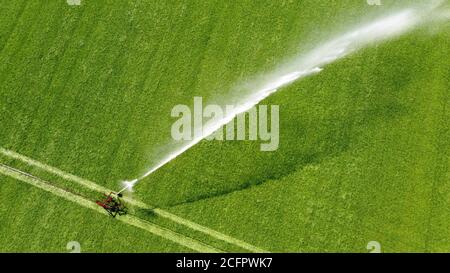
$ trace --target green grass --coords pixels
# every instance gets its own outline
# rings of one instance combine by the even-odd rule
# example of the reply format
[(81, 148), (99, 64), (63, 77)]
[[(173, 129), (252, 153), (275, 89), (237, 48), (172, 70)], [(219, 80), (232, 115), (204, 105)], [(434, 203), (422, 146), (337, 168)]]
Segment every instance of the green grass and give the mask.
[[(427, 29), (419, 29), (403, 37), (366, 49), (326, 67), (322, 73), (295, 83), (270, 97), (262, 103), (280, 105), (280, 149), (271, 153), (259, 152), (259, 143), (203, 141), (137, 185), (135, 196), (150, 204), (162, 206), (179, 215), (271, 251), (336, 251), (365, 252), (368, 241), (380, 241), (384, 252), (449, 252), (450, 246), (449, 117), (449, 32), (448, 27), (432, 36)], [(70, 7), (63, 1), (1, 1), (0, 16), (0, 145), (116, 190), (120, 180), (138, 177), (170, 149), (171, 108), (177, 104), (192, 104), (193, 96), (203, 96), (207, 102), (225, 97), (236, 84), (275, 67), (281, 62), (340, 30), (408, 1), (385, 1), (382, 7), (369, 6), (363, 1), (241, 1), (234, 3), (219, 1), (82, 1), (82, 6)], [(0, 175), (0, 193), (4, 202), (0, 209), (0, 251), (64, 251), (68, 241), (80, 241), (84, 252), (184, 251), (188, 249), (73, 204), (16, 180)], [(239, 251), (158, 219), (149, 220), (223, 248)], [(0, 158), (2, 162), (45, 176), (37, 170)]]

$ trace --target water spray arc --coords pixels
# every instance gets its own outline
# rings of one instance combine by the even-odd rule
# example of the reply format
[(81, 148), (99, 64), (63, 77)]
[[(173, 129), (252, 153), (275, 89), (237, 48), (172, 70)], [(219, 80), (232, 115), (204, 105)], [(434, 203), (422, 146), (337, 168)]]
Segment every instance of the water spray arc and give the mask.
[(118, 192), (120, 193), (126, 190), (132, 190), (133, 186), (171, 161), (231, 121), (238, 115), (247, 111), (275, 92), (280, 88), (307, 76), (321, 72), (324, 66), (344, 57), (373, 43), (383, 41), (403, 34), (426, 21), (430, 14), (438, 5), (434, 4), (427, 8), (409, 8), (398, 11), (390, 15), (380, 18), (369, 23), (356, 28), (337, 37), (319, 45), (314, 49), (300, 56), (280, 69), (266, 75), (263, 80), (255, 84), (256, 87), (252, 93), (239, 99), (234, 110), (226, 114), (221, 120), (213, 122), (207, 122), (203, 127), (203, 132), (176, 150), (169, 154), (149, 169), (145, 174), (138, 178), (131, 181), (127, 181), (123, 182), (124, 187)]

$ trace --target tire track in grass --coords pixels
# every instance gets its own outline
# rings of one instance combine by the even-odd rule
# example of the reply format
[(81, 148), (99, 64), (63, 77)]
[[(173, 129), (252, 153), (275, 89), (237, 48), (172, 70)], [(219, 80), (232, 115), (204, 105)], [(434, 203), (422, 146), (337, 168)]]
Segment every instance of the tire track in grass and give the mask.
[(160, 209), (156, 208), (152, 210), (159, 216), (172, 220), (177, 223), (198, 231), (220, 240), (224, 241), (252, 252), (259, 253), (269, 253), (269, 251), (264, 250), (243, 241), (216, 231), (201, 225), (186, 219), (182, 218), (167, 211)]
[[(157, 215), (189, 228), (203, 233), (212, 237), (252, 252), (261, 253), (269, 252), (238, 239), (214, 230), (191, 221), (178, 216), (165, 210), (158, 208), (153, 208), (149, 205), (135, 199), (124, 197), (125, 202), (143, 209), (151, 209)], [(22, 161), (28, 165), (39, 168), (53, 174), (65, 179), (79, 184), (91, 190), (102, 193), (113, 191), (97, 184), (92, 181), (71, 174), (28, 157), (7, 149), (0, 147), (0, 154), (13, 159)]]
[[(24, 182), (48, 192), (72, 202), (89, 209), (91, 209), (106, 216), (108, 216), (104, 210), (93, 202), (81, 196), (51, 185), (51, 183), (19, 170), (0, 163), (0, 174), (5, 175)], [(125, 215), (116, 219), (132, 226), (137, 227), (153, 234), (164, 238), (198, 252), (216, 253), (221, 251), (213, 247), (201, 242), (165, 228), (156, 225), (131, 215)]]

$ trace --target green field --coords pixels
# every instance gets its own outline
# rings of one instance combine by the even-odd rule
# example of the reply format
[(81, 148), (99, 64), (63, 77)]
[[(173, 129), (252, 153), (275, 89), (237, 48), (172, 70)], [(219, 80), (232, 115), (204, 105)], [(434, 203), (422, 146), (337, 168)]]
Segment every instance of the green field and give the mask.
[[(449, 132), (450, 29), (446, 26), (420, 27), (400, 37), (368, 47), (325, 67), (321, 73), (298, 81), (282, 89), (261, 103), (280, 106), (280, 148), (274, 152), (261, 152), (259, 141), (203, 141), (138, 184), (132, 197), (150, 205), (146, 209), (131, 206), (132, 216), (176, 235), (161, 236), (132, 224), (132, 220), (115, 219), (30, 184), (0, 171), (0, 252), (67, 252), (66, 243), (78, 240), (83, 252), (181, 252), (202, 251), (204, 246), (213, 250), (244, 252), (250, 249), (161, 216), (151, 208), (157, 208), (249, 244), (258, 249), (274, 252), (368, 252), (366, 246), (371, 241), (380, 242), (383, 252), (450, 252), (450, 141)], [(178, 104), (192, 104), (194, 95), (215, 102), (226, 96), (237, 84), (274, 69), (279, 63), (348, 28), (412, 2), (423, 3), (428, 1), (382, 1), (382, 6), (371, 6), (365, 1), (294, 0), (288, 1), (187, 1), (81, 0), (81, 6), (70, 6), (63, 0), (0, 0), (0, 148), (18, 153), (113, 190), (120, 189), (120, 181), (140, 176), (171, 149), (171, 109)], [(50, 171), (0, 153), (0, 163), (31, 174), (87, 200), (99, 199), (100, 193)], [(179, 243), (178, 235), (194, 243)]]

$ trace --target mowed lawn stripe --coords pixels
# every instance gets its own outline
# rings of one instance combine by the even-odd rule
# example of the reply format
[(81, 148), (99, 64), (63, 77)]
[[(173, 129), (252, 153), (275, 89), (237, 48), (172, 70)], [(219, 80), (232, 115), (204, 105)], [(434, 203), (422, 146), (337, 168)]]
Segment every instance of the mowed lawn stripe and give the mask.
[[(34, 186), (70, 201), (82, 206), (96, 211), (102, 214), (107, 215), (105, 211), (91, 201), (86, 199), (83, 197), (69, 192), (49, 184), (49, 183), (27, 173), (21, 171), (0, 163), (0, 173), (4, 175), (9, 176)], [(200, 252), (217, 253), (222, 251), (196, 240), (148, 222), (136, 217), (129, 215), (127, 215), (116, 219), (133, 226), (137, 227), (154, 234), (167, 239), (196, 251)]]

